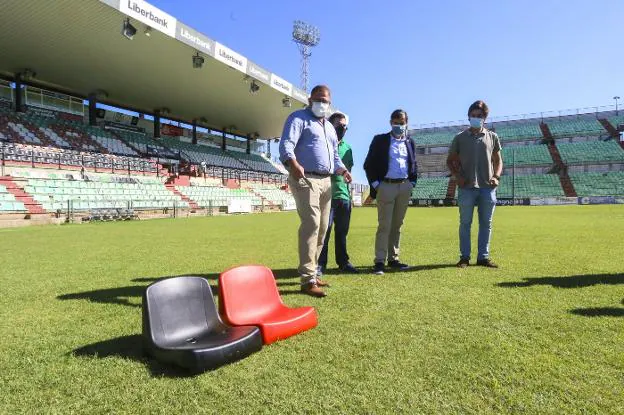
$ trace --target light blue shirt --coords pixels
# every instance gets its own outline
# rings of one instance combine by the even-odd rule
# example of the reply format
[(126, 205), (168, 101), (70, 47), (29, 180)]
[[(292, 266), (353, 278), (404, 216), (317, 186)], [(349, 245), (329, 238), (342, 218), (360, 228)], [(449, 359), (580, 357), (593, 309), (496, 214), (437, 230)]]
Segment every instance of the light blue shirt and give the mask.
[(284, 162), (290, 159), (296, 159), (306, 172), (315, 172), (323, 174), (332, 174), (345, 167), (338, 154), (338, 139), (333, 125), (326, 120), (316, 118), (309, 108), (292, 112), (286, 120), (279, 145), (280, 160)]
[(408, 153), (406, 137), (397, 138), (391, 135), (391, 141), (389, 149), (389, 160), (388, 171), (385, 178), (392, 179), (404, 179), (408, 177)]

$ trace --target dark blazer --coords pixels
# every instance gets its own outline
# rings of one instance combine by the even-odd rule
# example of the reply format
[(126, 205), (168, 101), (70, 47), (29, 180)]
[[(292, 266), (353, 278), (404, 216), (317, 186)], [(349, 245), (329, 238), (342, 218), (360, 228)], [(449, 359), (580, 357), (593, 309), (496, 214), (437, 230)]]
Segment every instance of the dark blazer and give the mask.
[[(364, 168), (370, 187), (370, 195), (375, 200), (377, 192), (372, 186), (373, 182), (378, 181), (381, 183), (387, 174), (389, 165), (389, 152), (391, 140), (391, 133), (387, 133), (374, 136), (364, 163)], [(416, 159), (415, 142), (410, 136), (407, 140), (408, 160), (408, 180), (415, 185), (417, 180), (417, 174), (418, 172)]]

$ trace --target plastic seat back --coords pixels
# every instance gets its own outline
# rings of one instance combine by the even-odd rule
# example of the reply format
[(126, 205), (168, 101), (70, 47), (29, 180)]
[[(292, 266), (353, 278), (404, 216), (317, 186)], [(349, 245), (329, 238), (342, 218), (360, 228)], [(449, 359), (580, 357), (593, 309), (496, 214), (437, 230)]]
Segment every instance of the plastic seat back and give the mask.
[(234, 325), (255, 324), (262, 321), (264, 317), (284, 307), (272, 272), (269, 268), (259, 265), (251, 265), (233, 268), (220, 274), (219, 281), (219, 301), (221, 313), (225, 320)]
[(197, 337), (210, 330), (213, 326), (222, 324), (217, 311), (209, 284), (206, 279), (198, 277), (177, 277), (156, 282), (147, 287), (143, 299), (143, 333), (147, 341), (161, 347), (174, 346), (191, 338)]

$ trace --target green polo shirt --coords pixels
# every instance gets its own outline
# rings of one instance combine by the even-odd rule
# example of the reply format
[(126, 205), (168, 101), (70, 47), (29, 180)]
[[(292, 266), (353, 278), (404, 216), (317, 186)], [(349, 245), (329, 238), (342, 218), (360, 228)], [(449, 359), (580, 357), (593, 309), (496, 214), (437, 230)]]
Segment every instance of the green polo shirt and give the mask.
[[(332, 199), (350, 200), (350, 193), (348, 184), (345, 181), (343, 176), (337, 175), (331, 175), (332, 189)], [(339, 142), (338, 149), (339, 156), (347, 169), (347, 170), (351, 171), (353, 164), (353, 159), (351, 146), (343, 140)]]

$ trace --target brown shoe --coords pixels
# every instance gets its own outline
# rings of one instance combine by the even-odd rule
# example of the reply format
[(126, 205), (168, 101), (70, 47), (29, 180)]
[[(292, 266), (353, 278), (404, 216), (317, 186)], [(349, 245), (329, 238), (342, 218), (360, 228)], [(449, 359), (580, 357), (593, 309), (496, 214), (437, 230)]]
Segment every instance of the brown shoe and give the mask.
[(465, 268), (469, 266), (469, 259), (467, 258), (461, 258), (457, 264), (455, 265), (459, 268)]
[(330, 284), (324, 281), (317, 277), (316, 278), (316, 284), (320, 287), (330, 287)]
[(499, 268), (499, 266), (488, 258), (484, 259), (478, 260), (476, 264), (479, 266), (482, 266), (492, 268)]
[(319, 287), (317, 283), (309, 283), (301, 285), (301, 292), (308, 295), (315, 297), (325, 297), (327, 294)]

